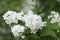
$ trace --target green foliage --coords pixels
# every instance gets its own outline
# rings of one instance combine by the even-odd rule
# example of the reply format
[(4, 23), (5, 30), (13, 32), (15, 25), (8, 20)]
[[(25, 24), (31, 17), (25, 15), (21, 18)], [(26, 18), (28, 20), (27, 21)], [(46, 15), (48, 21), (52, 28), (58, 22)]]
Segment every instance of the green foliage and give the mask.
[(44, 29), (42, 32), (41, 36), (51, 36), (57, 38), (57, 36), (53, 30), (49, 29)]

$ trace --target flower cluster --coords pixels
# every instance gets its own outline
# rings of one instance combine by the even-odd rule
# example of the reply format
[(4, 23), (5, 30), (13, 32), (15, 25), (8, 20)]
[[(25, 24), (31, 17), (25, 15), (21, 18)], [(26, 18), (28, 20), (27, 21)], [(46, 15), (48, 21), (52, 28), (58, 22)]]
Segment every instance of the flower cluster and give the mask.
[[(24, 33), (25, 29), (30, 28), (29, 29), (32, 31), (30, 32), (35, 34), (40, 28), (41, 31), (43, 27), (46, 26), (46, 22), (43, 22), (41, 16), (39, 15), (34, 14), (30, 9), (26, 14), (22, 11), (18, 13), (17, 13), (13, 11), (9, 11), (4, 14), (3, 17), (6, 23), (12, 26), (11, 29), (11, 31), (15, 37), (19, 36), (20, 34), (20, 36)], [(18, 20), (20, 20), (24, 22), (25, 22), (25, 26), (18, 24)], [(17, 23), (13, 26), (11, 24), (13, 23)], [(17, 24), (17, 25), (16, 26), (16, 24)], [(27, 27), (28, 28), (26, 28), (26, 27)]]
[(32, 14), (34, 13), (30, 10), (29, 9), (28, 14), (24, 15), (23, 20), (24, 18), (25, 26), (26, 26), (31, 29), (31, 33), (37, 33), (35, 32), (39, 29), (41, 29), (42, 31), (43, 25), (44, 27), (46, 22), (43, 22), (41, 16), (39, 15)]
[(9, 11), (7, 12), (3, 15), (3, 17), (4, 19), (7, 24), (18, 23), (18, 20), (22, 20), (23, 11), (20, 12), (22, 13), (17, 13), (13, 11)]
[(51, 10), (51, 15), (47, 17), (49, 18), (52, 18), (50, 23), (53, 23), (51, 24), (58, 22), (60, 22), (60, 16), (58, 12), (52, 11)]
[(11, 27), (11, 31), (15, 37), (19, 36), (19, 32), (21, 36), (24, 31), (25, 27), (20, 25), (13, 25), (15, 26)]

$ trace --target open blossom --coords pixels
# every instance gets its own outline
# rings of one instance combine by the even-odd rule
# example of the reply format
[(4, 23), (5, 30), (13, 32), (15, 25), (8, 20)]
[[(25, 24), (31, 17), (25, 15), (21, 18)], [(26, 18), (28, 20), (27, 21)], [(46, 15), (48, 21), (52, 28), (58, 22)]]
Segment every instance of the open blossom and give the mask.
[(50, 23), (53, 23), (51, 24), (58, 22), (60, 22), (60, 16), (58, 12), (52, 11), (51, 10), (51, 15), (47, 17), (49, 18), (52, 18)]
[(43, 25), (44, 27), (46, 23), (42, 21), (42, 20), (41, 16), (33, 14), (34, 13), (30, 10), (29, 9), (28, 14), (24, 15), (23, 20), (24, 18), (25, 26), (26, 26), (31, 29), (31, 33), (36, 33), (38, 29), (42, 29), (43, 27)]
[(22, 11), (18, 13), (17, 14), (16, 16), (17, 20), (23, 20), (24, 12)]
[(25, 37), (25, 35), (22, 35), (21, 38), (24, 39)]
[(11, 11), (7, 11), (9, 12), (6, 12), (3, 16), (4, 19), (7, 24), (11, 24), (13, 21), (13, 23), (17, 23), (18, 22), (16, 18), (16, 12)]
[(18, 13), (17, 13), (13, 11), (9, 11), (7, 12), (3, 15), (3, 17), (4, 19), (7, 24), (16, 23), (18, 23), (18, 20), (22, 20), (22, 16), (23, 12), (22, 10), (20, 14), (20, 12)]
[(24, 26), (18, 25), (13, 25), (15, 26), (11, 27), (11, 32), (13, 33), (14, 37), (16, 37), (20, 35), (18, 34), (22, 35), (23, 31), (24, 33), (25, 27)]

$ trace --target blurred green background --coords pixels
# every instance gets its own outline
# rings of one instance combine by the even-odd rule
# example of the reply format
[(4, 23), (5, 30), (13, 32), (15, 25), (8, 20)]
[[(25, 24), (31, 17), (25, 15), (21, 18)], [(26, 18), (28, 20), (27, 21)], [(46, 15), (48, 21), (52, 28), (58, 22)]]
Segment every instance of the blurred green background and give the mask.
[[(18, 12), (22, 10), (23, 9), (23, 5), (22, 7), (23, 3), (27, 0), (0, 0), (0, 40), (22, 40), (24, 39), (19, 38), (16, 38), (12, 35), (9, 25), (6, 24), (3, 19), (2, 15), (9, 10), (15, 11)], [(26, 38), (24, 40), (60, 40), (60, 31), (58, 34), (57, 30), (60, 30), (60, 26), (57, 26), (57, 24), (52, 25), (48, 23), (47, 25), (49, 25), (47, 27), (43, 28), (42, 32), (41, 30), (38, 30), (38, 31), (35, 36), (35, 34), (26, 34)], [(49, 22), (48, 18), (47, 20), (47, 15), (51, 14), (50, 13), (50, 11), (55, 11), (60, 13), (60, 0), (36, 0), (36, 5), (33, 7), (36, 7), (32, 10), (36, 13), (34, 14), (44, 14), (44, 16), (42, 16), (43, 20), (44, 22), (44, 20)], [(33, 1), (35, 0), (31, 0)]]

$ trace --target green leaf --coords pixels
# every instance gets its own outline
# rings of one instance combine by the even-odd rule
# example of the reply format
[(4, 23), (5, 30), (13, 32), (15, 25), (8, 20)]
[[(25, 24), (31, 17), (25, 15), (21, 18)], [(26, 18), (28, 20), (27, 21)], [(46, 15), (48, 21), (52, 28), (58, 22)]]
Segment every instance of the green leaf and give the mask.
[(52, 25), (48, 25), (48, 28), (56, 30), (59, 30), (60, 29), (60, 25), (59, 27), (58, 24), (50, 24)]
[(54, 8), (52, 9), (55, 11), (59, 12), (60, 14), (60, 4), (56, 4)]
[(55, 6), (57, 1), (55, 0), (47, 0), (48, 5), (52, 8)]
[(57, 38), (57, 37), (54, 31), (49, 29), (44, 29), (42, 32), (41, 36), (51, 36)]

